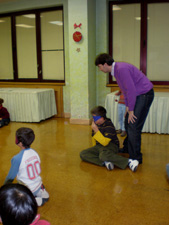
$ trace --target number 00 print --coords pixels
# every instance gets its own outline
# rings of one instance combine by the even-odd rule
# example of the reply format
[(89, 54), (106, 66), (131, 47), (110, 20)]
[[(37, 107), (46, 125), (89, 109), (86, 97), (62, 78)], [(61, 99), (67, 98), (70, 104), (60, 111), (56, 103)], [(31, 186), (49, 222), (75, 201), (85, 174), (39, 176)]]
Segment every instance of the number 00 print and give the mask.
[(40, 174), (41, 170), (39, 161), (35, 161), (37, 162), (34, 162), (34, 164), (31, 164), (27, 165), (27, 171), (29, 179), (33, 180), (34, 179)]

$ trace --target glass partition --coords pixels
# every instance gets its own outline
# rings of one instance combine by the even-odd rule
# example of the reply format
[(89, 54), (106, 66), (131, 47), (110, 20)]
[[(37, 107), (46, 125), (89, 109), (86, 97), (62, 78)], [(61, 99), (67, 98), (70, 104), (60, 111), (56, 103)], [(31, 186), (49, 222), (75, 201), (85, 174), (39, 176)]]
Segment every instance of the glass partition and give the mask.
[(17, 53), (18, 73), (18, 79), (23, 78), (27, 79), (34, 78), (38, 78), (37, 63), (37, 57), (36, 38), (36, 31), (35, 14), (25, 14), (27, 15), (16, 16), (16, 35)]
[(54, 80), (64, 80), (64, 65), (63, 36), (63, 19), (62, 10), (56, 10), (58, 11), (54, 11), (41, 13), (41, 33), (42, 53), (42, 63), (43, 79)]
[(112, 39), (113, 45), (112, 54), (115, 61), (121, 61), (130, 63), (134, 65), (139, 68), (140, 66), (140, 23), (141, 19), (140, 14), (140, 4), (119, 4), (118, 6), (113, 4), (112, 8), (113, 12), (113, 36), (112, 34), (113, 41)]
[(148, 26), (147, 33), (148, 31), (147, 56), (147, 75), (150, 80), (155, 81), (169, 81), (169, 28), (169, 3), (158, 3), (154, 4), (148, 4)]
[(11, 27), (11, 18), (9, 17), (2, 17), (4, 18), (0, 18), (0, 34), (1, 32), (0, 39), (0, 50), (1, 48), (0, 55), (0, 79), (8, 80), (9, 79), (13, 79), (13, 68), (12, 51), (12, 44)]

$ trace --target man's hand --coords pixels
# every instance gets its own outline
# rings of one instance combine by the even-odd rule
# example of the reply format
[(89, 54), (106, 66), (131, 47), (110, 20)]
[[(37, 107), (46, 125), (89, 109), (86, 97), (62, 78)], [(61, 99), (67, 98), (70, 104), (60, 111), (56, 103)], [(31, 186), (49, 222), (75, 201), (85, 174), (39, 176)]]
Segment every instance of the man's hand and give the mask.
[(95, 133), (99, 130), (97, 126), (94, 122), (93, 120), (91, 126), (92, 129)]
[(128, 111), (129, 114), (128, 119), (128, 123), (131, 123), (129, 122), (134, 123), (135, 122), (137, 118), (134, 114), (134, 111)]

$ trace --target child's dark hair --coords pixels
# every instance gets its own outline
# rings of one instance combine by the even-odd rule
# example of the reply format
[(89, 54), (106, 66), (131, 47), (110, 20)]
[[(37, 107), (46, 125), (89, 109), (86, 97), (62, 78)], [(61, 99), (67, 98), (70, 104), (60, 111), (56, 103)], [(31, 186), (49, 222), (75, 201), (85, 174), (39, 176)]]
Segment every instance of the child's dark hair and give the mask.
[(3, 185), (0, 189), (0, 215), (3, 225), (28, 225), (32, 223), (35, 218), (37, 214), (37, 209), (38, 207), (34, 196), (30, 190), (25, 186), (20, 184), (5, 184), (7, 185)]
[(110, 55), (106, 53), (102, 53), (98, 55), (95, 60), (95, 65), (98, 66), (100, 64), (104, 65), (106, 62), (110, 67), (114, 61)]
[(95, 107), (91, 110), (91, 114), (95, 114), (96, 116), (100, 116), (104, 118), (105, 120), (107, 118), (106, 115), (107, 112), (105, 108), (101, 106), (97, 106)]
[(0, 105), (3, 104), (4, 101), (1, 97), (0, 100)]
[(16, 131), (16, 137), (18, 144), (20, 141), (25, 148), (29, 148), (33, 141), (34, 141), (35, 137), (35, 135), (32, 129), (24, 127), (20, 128)]

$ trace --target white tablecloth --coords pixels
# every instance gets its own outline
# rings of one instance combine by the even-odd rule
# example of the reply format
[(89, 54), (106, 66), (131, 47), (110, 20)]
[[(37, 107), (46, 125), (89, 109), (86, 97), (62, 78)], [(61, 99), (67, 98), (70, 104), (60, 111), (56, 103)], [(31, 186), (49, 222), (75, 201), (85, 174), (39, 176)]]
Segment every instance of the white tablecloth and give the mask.
[(4, 99), (4, 103), (3, 106), (7, 108), (10, 114), (10, 117), (11, 121), (24, 122), (39, 122), (42, 120), (52, 117), (52, 116), (57, 114), (54, 89), (26, 88), (0, 88), (0, 98)]
[[(163, 133), (165, 134), (169, 134), (169, 93), (167, 92), (155, 92), (155, 96), (152, 104), (147, 118), (143, 128), (142, 132), (159, 133), (159, 134)], [(117, 92), (112, 92), (106, 96), (105, 105), (105, 107), (107, 111), (107, 117), (111, 118), (112, 121), (117, 129), (119, 129), (120, 128), (118, 122), (118, 102), (114, 101), (119, 98), (114, 94)]]

